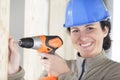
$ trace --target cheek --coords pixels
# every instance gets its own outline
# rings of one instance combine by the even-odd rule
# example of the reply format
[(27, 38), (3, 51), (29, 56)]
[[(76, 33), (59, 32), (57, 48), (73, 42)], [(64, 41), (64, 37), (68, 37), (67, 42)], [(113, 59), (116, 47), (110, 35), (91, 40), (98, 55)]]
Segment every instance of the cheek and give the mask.
[(73, 35), (71, 35), (71, 37), (72, 43), (76, 43), (78, 39), (77, 36)]
[(104, 36), (102, 35), (100, 36), (98, 36), (94, 39), (96, 39), (96, 42), (98, 47), (102, 47), (103, 43)]

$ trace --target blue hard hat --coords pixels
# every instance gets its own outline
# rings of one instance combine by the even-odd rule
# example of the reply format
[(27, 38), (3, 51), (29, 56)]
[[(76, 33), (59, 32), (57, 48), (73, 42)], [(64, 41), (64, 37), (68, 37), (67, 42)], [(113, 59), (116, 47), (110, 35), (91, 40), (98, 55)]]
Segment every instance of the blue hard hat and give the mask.
[(79, 26), (92, 23), (95, 22), (106, 20), (110, 18), (110, 17), (106, 8), (103, 2), (103, 0), (69, 0), (66, 10), (66, 15), (64, 27), (68, 28), (69, 27)]

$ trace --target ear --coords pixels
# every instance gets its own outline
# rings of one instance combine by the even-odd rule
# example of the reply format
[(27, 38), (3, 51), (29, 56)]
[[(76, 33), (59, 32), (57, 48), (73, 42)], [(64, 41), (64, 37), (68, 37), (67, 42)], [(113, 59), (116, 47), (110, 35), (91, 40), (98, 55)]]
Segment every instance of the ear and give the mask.
[(105, 38), (108, 34), (109, 30), (109, 28), (105, 26), (104, 32), (104, 36)]

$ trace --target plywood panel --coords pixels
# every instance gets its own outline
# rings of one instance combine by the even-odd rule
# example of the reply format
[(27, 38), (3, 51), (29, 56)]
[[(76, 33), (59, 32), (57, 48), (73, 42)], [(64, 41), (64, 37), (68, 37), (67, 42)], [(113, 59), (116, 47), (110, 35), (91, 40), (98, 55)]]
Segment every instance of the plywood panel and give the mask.
[[(68, 59), (72, 59), (76, 57), (74, 57), (74, 52), (75, 52), (72, 45), (71, 43), (70, 45), (71, 41), (69, 36), (66, 32), (66, 29), (63, 28), (64, 19), (65, 11), (67, 0), (49, 0), (51, 1), (45, 0), (26, 0), (25, 3), (25, 26), (24, 30), (25, 34), (24, 36), (33, 36), (45, 34), (48, 35), (58, 35), (63, 39), (64, 43), (64, 45), (56, 51), (56, 52), (64, 58)], [(39, 62), (39, 58), (37, 54), (39, 54), (34, 50), (25, 49), (24, 52), (24, 68), (26, 73), (25, 76), (25, 80), (37, 80), (39, 77), (43, 69), (43, 67)]]
[[(24, 33), (25, 31), (24, 35), (25, 37), (30, 36), (44, 35), (48, 34), (48, 0), (25, 0), (25, 24)], [(36, 50), (24, 49), (24, 68), (26, 73), (25, 76), (25, 80), (38, 80), (39, 77), (43, 69), (43, 67), (40, 63), (40, 60), (38, 55), (36, 54), (38, 54)]]
[(74, 59), (75, 57), (75, 51), (72, 44), (71, 45), (71, 40), (68, 33), (66, 32), (66, 28), (63, 27), (65, 17), (65, 13), (66, 7), (68, 0), (51, 0), (50, 3), (50, 24), (49, 22), (50, 25), (49, 30), (49, 34), (54, 35), (59, 35), (63, 40), (63, 46), (61, 48), (57, 50), (57, 53), (63, 57), (63, 58), (68, 59)]
[(9, 7), (10, 9), (9, 4), (9, 0), (0, 0), (0, 80), (7, 80), (7, 73), (8, 59), (8, 37), (9, 23)]

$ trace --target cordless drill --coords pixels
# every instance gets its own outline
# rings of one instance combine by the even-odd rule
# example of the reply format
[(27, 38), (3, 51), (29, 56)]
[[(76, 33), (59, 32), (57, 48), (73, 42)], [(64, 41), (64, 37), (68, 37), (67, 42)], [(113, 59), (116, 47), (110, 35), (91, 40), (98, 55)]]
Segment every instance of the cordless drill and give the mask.
[[(31, 50), (31, 48), (36, 50), (41, 53), (43, 53), (54, 54), (57, 48), (58, 49), (61, 45), (62, 47), (63, 42), (61, 38), (58, 36), (49, 36), (42, 35), (38, 36), (35, 36), (31, 37), (21, 38), (18, 43), (19, 46), (25, 48), (30, 48)], [(52, 75), (48, 74), (48, 76), (41, 79), (39, 80), (58, 80), (58, 78)], [(48, 58), (43, 58), (46, 59)]]

